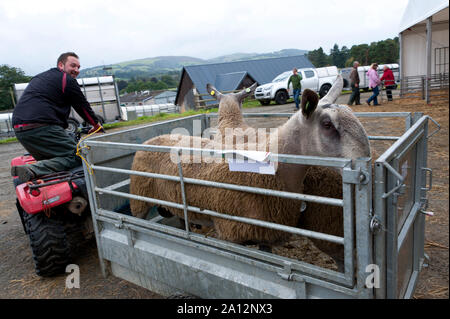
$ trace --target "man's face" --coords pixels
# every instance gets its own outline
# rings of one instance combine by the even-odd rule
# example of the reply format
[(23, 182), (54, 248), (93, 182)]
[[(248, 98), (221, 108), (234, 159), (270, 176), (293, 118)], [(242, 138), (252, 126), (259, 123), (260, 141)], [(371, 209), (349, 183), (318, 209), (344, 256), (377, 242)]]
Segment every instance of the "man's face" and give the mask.
[(69, 56), (64, 64), (61, 62), (58, 63), (58, 68), (62, 71), (68, 73), (72, 78), (76, 78), (78, 76), (80, 67), (80, 64), (78, 59), (72, 56)]

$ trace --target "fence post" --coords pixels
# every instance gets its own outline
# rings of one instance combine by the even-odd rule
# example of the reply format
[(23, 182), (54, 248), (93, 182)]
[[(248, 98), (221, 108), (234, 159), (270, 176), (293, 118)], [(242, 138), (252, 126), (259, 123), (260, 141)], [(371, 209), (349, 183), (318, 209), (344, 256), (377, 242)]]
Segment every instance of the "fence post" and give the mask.
[(194, 97), (194, 109), (198, 109), (200, 105), (200, 99), (199, 95), (194, 87), (193, 91)]
[(421, 80), (422, 97), (422, 99), (425, 99), (425, 77), (422, 77)]

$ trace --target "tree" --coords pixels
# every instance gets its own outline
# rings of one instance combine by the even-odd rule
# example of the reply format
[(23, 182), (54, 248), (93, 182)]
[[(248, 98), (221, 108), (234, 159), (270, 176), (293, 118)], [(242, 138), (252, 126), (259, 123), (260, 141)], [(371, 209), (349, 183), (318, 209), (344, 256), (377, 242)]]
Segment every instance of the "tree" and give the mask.
[(330, 51), (331, 64), (337, 66), (338, 68), (342, 68), (345, 67), (345, 63), (349, 56), (350, 55), (349, 50), (346, 46), (343, 46), (341, 50), (339, 48), (338, 44), (335, 44), (334, 47)]
[(26, 76), (24, 72), (20, 68), (12, 67), (5, 65), (0, 65), (0, 110), (5, 110), (12, 109), (14, 106), (12, 98), (11, 93), (13, 89), (13, 85), (16, 83), (22, 83), (31, 81), (31, 76)]
[(167, 74), (161, 76), (161, 81), (165, 83), (169, 88), (174, 88), (178, 86), (178, 82), (174, 79), (174, 77)]
[(312, 51), (308, 52), (307, 57), (316, 68), (323, 67), (329, 65), (329, 59), (327, 55), (324, 52), (321, 46), (320, 48)]
[(127, 81), (123, 80), (119, 80), (117, 83), (118, 90), (121, 91), (127, 87), (128, 83)]

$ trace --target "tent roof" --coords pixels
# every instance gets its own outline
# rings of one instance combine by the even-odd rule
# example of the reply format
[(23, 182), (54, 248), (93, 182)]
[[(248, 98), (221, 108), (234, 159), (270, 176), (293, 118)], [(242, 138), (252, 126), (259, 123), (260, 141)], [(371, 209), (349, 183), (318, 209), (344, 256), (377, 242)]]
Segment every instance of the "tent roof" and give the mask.
[[(449, 7), (449, 3), (448, 0), (429, 0), (425, 1), (421, 0), (409, 0), (408, 4), (404, 12), (400, 25), (399, 32), (401, 32), (427, 19), (442, 10)], [(448, 9), (447, 12), (443, 17), (434, 17), (437, 19), (433, 19), (433, 22), (436, 22), (440, 20), (448, 20)]]

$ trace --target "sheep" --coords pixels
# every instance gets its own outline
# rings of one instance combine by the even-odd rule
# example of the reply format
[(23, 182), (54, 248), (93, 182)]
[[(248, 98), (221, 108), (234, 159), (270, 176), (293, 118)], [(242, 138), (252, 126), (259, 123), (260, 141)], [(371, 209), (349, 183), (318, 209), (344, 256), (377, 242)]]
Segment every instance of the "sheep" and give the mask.
[(250, 142), (252, 141), (257, 142), (258, 137), (255, 130), (246, 123), (242, 115), (242, 101), (247, 97), (253, 93), (257, 86), (256, 82), (248, 88), (236, 93), (223, 94), (212, 85), (208, 83), (206, 87), (208, 93), (219, 101), (218, 119), (217, 131), (213, 138), (219, 143), (226, 144), (225, 148), (230, 148), (231, 145)]
[[(343, 211), (341, 207), (309, 202), (306, 207), (299, 216), (297, 227), (342, 237), (343, 235)], [(336, 198), (342, 198), (342, 176), (337, 170), (326, 167), (314, 166), (310, 166), (306, 172), (303, 193), (318, 196)], [(223, 135), (226, 127), (235, 128), (241, 128), (241, 133), (250, 132), (250, 127), (245, 122), (237, 100), (222, 94), (211, 84), (207, 84), (207, 91), (219, 101), (219, 108), (220, 120), (218, 129)], [(312, 239), (316, 247), (334, 259), (339, 271), (343, 270), (344, 258), (343, 246), (322, 240)], [(314, 93), (306, 89), (303, 93), (306, 95)]]
[(253, 93), (257, 86), (257, 82), (248, 88), (236, 93), (228, 94), (223, 94), (212, 85), (208, 83), (206, 87), (209, 94), (219, 101), (218, 120), (218, 125), (217, 130), (223, 135), (225, 135), (225, 128), (240, 128), (245, 130), (250, 127), (245, 123), (242, 114), (242, 101), (247, 97)]
[[(319, 232), (321, 232), (341, 237), (344, 237), (343, 214), (343, 208), (340, 207), (310, 202), (300, 216), (297, 227)], [(335, 198), (342, 198), (343, 194), (342, 185), (342, 175), (334, 169), (323, 167), (312, 166), (308, 170), (304, 182), (304, 188), (303, 193), (311, 195)], [(343, 271), (344, 263), (344, 246), (337, 244), (312, 238), (311, 240), (318, 249), (333, 258), (338, 268), (338, 271)], [(372, 161), (375, 161), (379, 156), (376, 150), (372, 149), (371, 152)]]
[[(325, 156), (353, 158), (364, 157), (370, 154), (369, 142), (365, 130), (349, 108), (332, 104), (342, 90), (342, 77), (319, 102), (315, 95), (303, 96), (301, 112), (296, 113), (275, 132), (270, 134), (264, 149), (273, 151), (270, 146), (277, 145), (277, 153), (282, 154)], [(233, 215), (252, 218), (296, 227), (300, 216), (300, 201), (195, 185), (185, 184), (186, 198), (189, 205)], [(181, 159), (184, 176), (200, 179), (233, 184), (259, 187), (301, 193), (303, 189), (303, 181), (308, 167), (304, 165), (278, 163), (276, 175), (267, 175), (252, 173), (230, 172), (225, 161), (206, 163), (205, 159), (196, 159), (195, 156), (183, 155)], [(240, 243), (251, 241), (267, 245), (275, 244), (288, 239), (290, 235), (279, 231), (214, 217), (189, 212), (189, 220), (206, 220), (211, 221), (219, 239)], [(130, 193), (174, 202), (182, 203), (181, 192), (178, 183), (132, 175), (130, 179)], [(132, 166), (133, 170), (139, 171), (178, 175), (177, 165), (171, 159), (169, 153), (137, 151)], [(163, 135), (148, 140), (144, 144), (171, 146), (186, 146), (199, 145), (203, 148), (215, 149), (215, 142), (208, 139), (177, 135)], [(129, 200), (133, 216), (143, 218), (150, 204), (138, 200)], [(172, 213), (182, 217), (182, 210), (165, 207)], [(245, 145), (250, 149), (250, 145)]]

